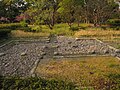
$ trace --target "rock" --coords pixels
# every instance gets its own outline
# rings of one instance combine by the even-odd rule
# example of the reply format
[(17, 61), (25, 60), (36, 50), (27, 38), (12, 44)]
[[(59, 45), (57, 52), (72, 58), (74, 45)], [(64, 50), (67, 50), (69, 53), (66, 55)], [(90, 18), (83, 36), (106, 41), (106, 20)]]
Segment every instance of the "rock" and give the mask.
[(116, 57), (118, 55), (116, 54), (111, 54), (111, 56)]
[(58, 43), (58, 41), (54, 41), (54, 43)]
[(77, 41), (78, 41), (82, 40), (79, 38), (74, 39)]
[(48, 48), (47, 46), (43, 46), (42, 45), (43, 49)]
[(50, 41), (50, 38), (49, 38), (47, 39), (46, 40), (46, 41)]
[(94, 72), (90, 72), (90, 74), (94, 74)]
[(78, 45), (74, 45), (73, 48), (78, 48)]
[(54, 52), (54, 55), (58, 55), (59, 53), (58, 52)]
[(69, 44), (73, 43), (69, 41), (68, 44)]
[(88, 51), (89, 54), (96, 54), (95, 50), (91, 50), (93, 51)]
[(50, 43), (50, 41), (46, 41), (46, 43)]
[(46, 39), (46, 42), (49, 43), (50, 43), (50, 39)]
[(114, 51), (117, 53), (120, 53), (120, 49), (118, 49)]
[(53, 48), (59, 48), (59, 45), (55, 45), (53, 46), (51, 47)]
[(41, 55), (46, 55), (46, 53), (44, 52), (42, 52)]
[(22, 55), (20, 56), (23, 56), (28, 55), (26, 54), (28, 53), (24, 52), (20, 54)]
[(4, 56), (6, 54), (4, 53), (0, 53), (0, 57)]
[(53, 58), (58, 58), (56, 59), (64, 58), (64, 56), (53, 56)]
[(104, 50), (103, 53), (104, 54), (108, 54), (110, 52), (108, 50)]
[(41, 54), (38, 54), (38, 57), (41, 57)]
[(38, 59), (43, 59), (43, 56), (42, 56)]

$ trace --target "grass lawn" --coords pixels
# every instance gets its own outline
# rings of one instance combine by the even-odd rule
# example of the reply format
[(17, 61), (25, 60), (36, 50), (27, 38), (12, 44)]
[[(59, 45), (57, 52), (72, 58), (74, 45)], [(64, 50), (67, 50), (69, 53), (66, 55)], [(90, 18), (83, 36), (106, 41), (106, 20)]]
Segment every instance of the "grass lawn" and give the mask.
[[(54, 79), (52, 78), (63, 80), (67, 82), (72, 82), (79, 86), (81, 88), (92, 88), (89, 90), (118, 90), (120, 86), (120, 61), (117, 59), (113, 57), (107, 57), (98, 56), (94, 57), (84, 57), (73, 59), (68, 59), (56, 60), (52, 60), (45, 64), (39, 64), (36, 70), (36, 73), (38, 73), (38, 75), (43, 76), (45, 78), (50, 79)], [(84, 89), (79, 89), (82, 90), (86, 90)], [(95, 89), (92, 89), (93, 88)]]

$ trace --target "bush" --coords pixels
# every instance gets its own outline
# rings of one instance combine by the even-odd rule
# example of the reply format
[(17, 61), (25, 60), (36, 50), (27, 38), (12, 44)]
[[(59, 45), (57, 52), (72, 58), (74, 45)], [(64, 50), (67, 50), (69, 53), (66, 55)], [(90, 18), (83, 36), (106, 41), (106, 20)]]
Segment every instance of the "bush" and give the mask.
[(101, 26), (101, 29), (106, 30), (107, 30), (107, 27), (105, 26)]
[(120, 26), (120, 19), (110, 19), (106, 22), (112, 27), (115, 27)]
[(40, 26), (36, 26), (30, 29), (34, 32), (41, 32), (42, 31), (42, 27)]
[(70, 30), (74, 31), (78, 31), (80, 29), (77, 27), (71, 27)]
[(0, 37), (7, 36), (8, 36), (8, 34), (12, 31), (9, 29), (0, 29)]
[(63, 81), (57, 80), (51, 79), (53, 80), (47, 80), (40, 78), (36, 77), (32, 78), (34, 77), (28, 78), (23, 78), (25, 79), (10, 77), (12, 78), (0, 77), (0, 90), (75, 90), (75, 86), (71, 83), (67, 83)]
[(20, 23), (22, 27), (28, 27), (28, 23), (27, 25), (26, 21), (21, 21)]
[(118, 26), (113, 29), (117, 30), (120, 30), (120, 26)]
[(18, 28), (22, 27), (20, 23), (13, 23), (9, 24), (0, 24), (0, 29), (9, 29), (14, 30)]
[(42, 31), (42, 27), (38, 26), (32, 26), (34, 27), (24, 29), (25, 31), (30, 32), (41, 32)]
[(9, 29), (14, 30), (26, 27), (28, 27), (28, 24), (24, 22), (20, 22), (22, 23), (16, 23), (4, 24), (0, 24), (0, 29)]

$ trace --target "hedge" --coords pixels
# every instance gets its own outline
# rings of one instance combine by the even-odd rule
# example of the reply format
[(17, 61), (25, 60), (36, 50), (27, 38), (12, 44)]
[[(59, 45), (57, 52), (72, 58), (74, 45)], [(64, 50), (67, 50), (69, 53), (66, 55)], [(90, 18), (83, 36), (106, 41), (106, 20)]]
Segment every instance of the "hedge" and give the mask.
[(107, 21), (110, 26), (113, 27), (120, 27), (120, 19), (110, 19)]
[(4, 24), (0, 24), (0, 37), (7, 36), (11, 31), (12, 30), (18, 30), (16, 29), (23, 30), (29, 30), (29, 28), (27, 24), (28, 23), (22, 23), (24, 22), (20, 23), (16, 23)]
[(24, 26), (20, 23), (11, 23), (9, 24), (0, 24), (0, 29), (8, 29), (15, 30), (15, 29), (23, 27)]

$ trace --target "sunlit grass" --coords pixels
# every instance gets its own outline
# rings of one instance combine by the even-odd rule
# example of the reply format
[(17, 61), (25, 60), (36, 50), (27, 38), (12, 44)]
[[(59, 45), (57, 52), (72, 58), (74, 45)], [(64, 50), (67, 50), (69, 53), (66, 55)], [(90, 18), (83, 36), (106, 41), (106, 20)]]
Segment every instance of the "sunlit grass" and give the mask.
[(75, 33), (75, 36), (78, 37), (93, 37), (100, 38), (104, 38), (108, 39), (109, 37), (109, 39), (120, 38), (120, 31), (110, 30), (92, 30), (88, 29), (90, 30), (81, 30)]
[(111, 57), (82, 57), (84, 58), (72, 59), (64, 59), (56, 61), (57, 60), (53, 60), (46, 64), (39, 64), (39, 66), (37, 68), (36, 72), (40, 75), (44, 76), (46, 78), (53, 78), (76, 83), (76, 85), (83, 87), (87, 87), (91, 86), (97, 88), (97, 90), (104, 88), (108, 87), (107, 86), (106, 84), (111, 85), (113, 85), (114, 88), (116, 86), (113, 84), (112, 83), (107, 76), (110, 74), (116, 75), (116, 74), (120, 75), (120, 63), (118, 59)]
[(26, 32), (19, 30), (15, 30), (17, 31), (12, 31), (11, 33), (11, 37), (15, 37), (13, 38), (18, 37), (16, 38), (20, 37), (24, 37), (26, 38), (33, 37), (40, 37), (45, 36), (43, 37), (48, 36), (49, 36), (49, 33), (44, 33), (42, 32), (38, 33)]

